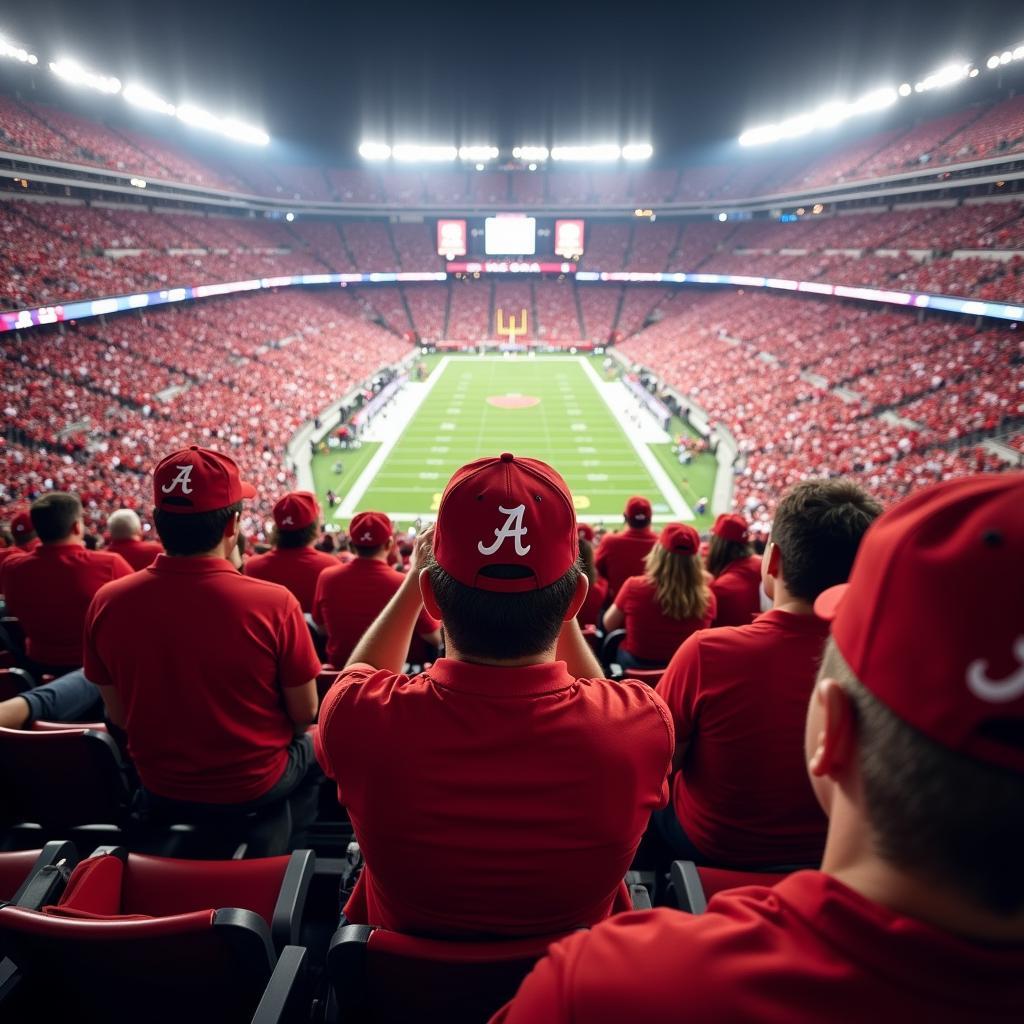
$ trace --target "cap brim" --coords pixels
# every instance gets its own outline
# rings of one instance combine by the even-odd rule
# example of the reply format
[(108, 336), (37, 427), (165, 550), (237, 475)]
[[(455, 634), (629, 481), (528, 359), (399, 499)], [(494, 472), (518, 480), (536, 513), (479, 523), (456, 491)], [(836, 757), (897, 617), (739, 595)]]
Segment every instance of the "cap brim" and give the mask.
[(814, 612), (816, 616), (826, 621), (833, 621), (838, 613), (841, 604), (849, 587), (849, 583), (843, 583), (827, 589), (818, 596), (814, 603)]
[(256, 497), (257, 492), (254, 486), (244, 481), (240, 481), (241, 495), (242, 499), (250, 499)]

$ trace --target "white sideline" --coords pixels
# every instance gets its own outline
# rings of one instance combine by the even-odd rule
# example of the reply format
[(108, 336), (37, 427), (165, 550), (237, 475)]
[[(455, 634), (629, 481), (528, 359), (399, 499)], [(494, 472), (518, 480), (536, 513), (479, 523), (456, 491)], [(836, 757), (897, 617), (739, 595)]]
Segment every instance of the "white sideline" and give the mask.
[(444, 356), (425, 382), (405, 385), (391, 402), (386, 433), (381, 445), (364, 468), (333, 514), (336, 519), (350, 519), (356, 512), (359, 504), (382, 465), (396, 445), (406, 427), (431, 392), (451, 361), (449, 356)]
[[(693, 511), (675, 486), (659, 460), (637, 436), (635, 427), (623, 417), (623, 407), (612, 400), (610, 388), (626, 388), (618, 381), (610, 383), (602, 380), (586, 357), (578, 357), (578, 361), (598, 393), (602, 398), (621, 427), (641, 462), (650, 474), (670, 508), (674, 519), (683, 520), (691, 520), (695, 518)], [(655, 520), (659, 521), (663, 518), (656, 515)]]

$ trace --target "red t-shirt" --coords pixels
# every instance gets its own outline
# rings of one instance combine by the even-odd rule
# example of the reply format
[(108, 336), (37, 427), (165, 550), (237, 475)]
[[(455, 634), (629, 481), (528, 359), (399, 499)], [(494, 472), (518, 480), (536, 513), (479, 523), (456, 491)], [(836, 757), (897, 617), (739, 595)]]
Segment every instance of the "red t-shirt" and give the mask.
[(161, 554), (151, 567), (100, 590), (89, 609), (84, 667), (86, 676), (99, 686), (114, 686), (124, 708), (129, 750), (144, 786), (161, 797), (203, 803), (242, 803), (260, 797), (272, 788), (284, 771), (294, 728), (283, 707), (281, 690), (314, 680), (321, 666), (296, 599), (284, 587), (241, 576), (225, 558), (176, 558)]
[(714, 896), (704, 914), (692, 915), (665, 909), (621, 915), (555, 944), (523, 983), (515, 999), (493, 1018), (491, 1024), (622, 1024), (663, 1024), (682, 1020), (689, 1024), (717, 1024), (724, 1021), (756, 1021), (765, 1024), (859, 1024), (871, 1020), (960, 1024), (1019, 1021), (1024, 1000), (1024, 945), (977, 944), (876, 904), (830, 876), (817, 871), (801, 871), (770, 888), (751, 886)]
[(772, 609), (747, 626), (706, 630), (689, 637), (674, 657), (656, 689), (672, 712), (679, 743), (689, 742), (682, 766), (673, 781), (673, 808), (685, 834), (712, 863), (733, 866), (757, 866), (818, 863), (823, 849), (827, 823), (808, 781), (804, 759), (804, 729), (807, 707), (829, 630), (827, 621)]
[(715, 627), (749, 625), (760, 612), (761, 557), (753, 555), (732, 561), (711, 583), (711, 588), (717, 599), (717, 612), (714, 623)]
[(694, 632), (710, 626), (716, 615), (716, 600), (713, 592), (709, 593), (707, 606), (702, 618), (675, 619), (665, 614), (658, 601), (655, 583), (644, 575), (630, 577), (624, 582), (613, 604), (624, 614), (626, 635), (619, 646), (637, 658), (663, 665), (667, 665), (683, 641)]
[(595, 565), (599, 573), (608, 581), (609, 593), (613, 599), (617, 596), (618, 590), (628, 577), (644, 574), (644, 563), (646, 556), (657, 540), (656, 534), (650, 528), (636, 529), (627, 527), (623, 532), (606, 534), (602, 539), (595, 554)]
[(296, 597), (304, 613), (312, 613), (317, 581), (323, 570), (337, 567), (339, 563), (336, 557), (307, 546), (293, 549), (274, 549), (264, 554), (249, 558), (244, 565), (245, 575), (283, 585)]
[(577, 615), (577, 619), (581, 626), (598, 625), (601, 618), (601, 614), (608, 591), (608, 583), (601, 577), (596, 575), (589, 589), (586, 600)]
[[(313, 607), (313, 620), (327, 631), (327, 655), (330, 663), (338, 667), (344, 666), (359, 640), (402, 584), (404, 575), (378, 559), (358, 557), (347, 564), (335, 566), (321, 573), (317, 583)], [(437, 630), (440, 624), (421, 609), (415, 629), (415, 635), (429, 634)]]
[(107, 549), (119, 554), (137, 571), (149, 566), (164, 549), (161, 544), (155, 541), (148, 541), (136, 539), (128, 540), (111, 540)]
[(323, 700), (317, 743), (318, 759), (326, 774), (338, 782), (338, 799), (347, 809), (367, 865), (345, 910), (350, 920), (412, 933), (537, 935), (588, 925), (629, 904), (622, 882), (652, 811), (667, 802), (667, 774), (674, 745), (670, 715), (652, 690), (639, 682), (573, 679), (562, 662), (496, 669), (442, 658), (427, 671), (411, 678), (359, 665), (345, 671)]
[(6, 548), (0, 550), (0, 594), (4, 592), (5, 575), (6, 567), (12, 562), (18, 558), (29, 554), (40, 546), (38, 538), (34, 538), (26, 544), (22, 546), (13, 546)]
[(103, 551), (91, 551), (79, 544), (44, 544), (29, 554), (9, 561), (4, 574), (6, 613), (17, 617), (26, 637), (26, 654), (36, 662), (49, 666), (77, 666), (82, 664), (83, 629), (89, 604), (95, 594), (104, 584), (132, 573), (131, 567), (119, 554)]

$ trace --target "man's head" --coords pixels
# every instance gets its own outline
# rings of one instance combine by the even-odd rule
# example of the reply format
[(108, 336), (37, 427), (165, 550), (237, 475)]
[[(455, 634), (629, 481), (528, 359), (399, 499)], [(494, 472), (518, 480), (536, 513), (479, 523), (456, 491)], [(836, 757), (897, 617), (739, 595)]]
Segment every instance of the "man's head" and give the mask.
[(142, 523), (136, 512), (129, 509), (118, 509), (109, 516), (107, 524), (108, 533), (112, 541), (123, 541), (139, 539), (142, 534)]
[(441, 619), (452, 646), (462, 656), (490, 661), (512, 661), (545, 654), (555, 643), (563, 622), (575, 616), (587, 593), (586, 577), (580, 572), (577, 524), (571, 496), (562, 477), (544, 462), (505, 453), (497, 458), (482, 458), (456, 471), (442, 496), (433, 541), (433, 561), (420, 581), (428, 611)]
[(21, 511), (13, 516), (11, 522), (11, 533), (15, 543), (19, 546), (24, 546), (37, 537), (34, 525), (29, 511)]
[(352, 519), (349, 528), (349, 540), (352, 548), (359, 557), (385, 559), (394, 541), (394, 532), (393, 525), (389, 517), (383, 513), (375, 511), (366, 511), (358, 514)]
[(44, 495), (33, 502), (30, 510), (31, 522), (35, 532), (43, 544), (51, 544), (81, 539), (84, 534), (83, 513), (81, 502), (77, 495), (54, 491)]
[(870, 826), (874, 848), (879, 857), (925, 882), (955, 893), (972, 906), (1000, 918), (1024, 913), (1024, 683), (1024, 516), (1024, 473), (951, 481), (919, 492), (879, 519), (866, 536), (847, 584), (821, 594), (814, 609), (832, 622), (832, 634), (808, 714), (806, 745), (812, 782), (825, 811), (852, 807)]
[(882, 511), (879, 503), (851, 481), (836, 479), (832, 480), (809, 480), (796, 485), (786, 492), (775, 513), (770, 539), (762, 565), (762, 577), (766, 594), (771, 599), (776, 597), (776, 582), (781, 580), (789, 597), (812, 603), (821, 592), (830, 587), (846, 581), (864, 533)]
[(287, 493), (275, 503), (272, 512), (274, 523), (274, 545), (280, 549), (301, 548), (312, 545), (318, 536), (320, 521), (320, 507), (314, 495), (306, 491), (296, 491)]
[(640, 496), (634, 496), (628, 499), (623, 513), (624, 519), (628, 526), (635, 529), (643, 529), (650, 525), (652, 517), (652, 507), (650, 502), (647, 498)]
[(208, 449), (192, 446), (174, 453), (160, 462), (154, 471), (154, 520), (157, 531), (168, 555), (183, 557), (206, 555), (225, 557), (236, 547), (240, 528), (240, 516), (243, 500), (255, 496), (255, 488), (242, 481), (237, 464), (230, 457)]

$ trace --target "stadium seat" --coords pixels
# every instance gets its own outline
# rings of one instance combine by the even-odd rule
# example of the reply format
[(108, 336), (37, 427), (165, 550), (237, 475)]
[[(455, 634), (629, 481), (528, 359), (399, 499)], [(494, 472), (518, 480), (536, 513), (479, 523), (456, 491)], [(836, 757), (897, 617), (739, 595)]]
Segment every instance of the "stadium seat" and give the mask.
[[(84, 1019), (169, 1021), (189, 1014), (201, 1020), (305, 1020), (307, 1004), (299, 994), (305, 950), (297, 945), (307, 891), (314, 872), (314, 855), (309, 850), (263, 860), (196, 863), (127, 853), (122, 847), (102, 847), (75, 868), (58, 903), (43, 907), (41, 912), (5, 913), (15, 908), (0, 908), (0, 941), (22, 974), (10, 997), (14, 1010), (31, 1007), (48, 1016), (64, 1011)], [(0, 1002), (0, 1014), (6, 1018), (7, 1000)], [(252, 1016), (258, 1000), (262, 1012)]]
[(32, 731), (41, 732), (56, 732), (80, 729), (90, 730), (107, 733), (106, 722), (75, 723), (41, 720), (34, 720), (30, 727)]
[(551, 944), (563, 935), (488, 941), (454, 941), (417, 937), (362, 925), (343, 925), (334, 935), (327, 955), (327, 972), (331, 988), (327, 1012), (328, 1021), (385, 1024), (413, 1021), (438, 1021), (447, 1024), (477, 1024), (486, 1020), (515, 993), (520, 983)]
[(30, 674), (21, 668), (11, 667), (7, 668), (0, 668), (0, 701), (6, 700), (32, 688), (33, 680)]
[(86, 825), (107, 825), (120, 830), (127, 824), (130, 789), (127, 772), (116, 743), (106, 732), (77, 727), (48, 732), (0, 729), (0, 789), (6, 794), (0, 810), (0, 824), (34, 823), (51, 834)]
[(602, 643), (599, 657), (607, 672), (611, 670), (611, 666), (617, 664), (618, 647), (627, 634), (624, 628), (612, 630), (605, 634)]
[(771, 886), (785, 877), (790, 871), (772, 872), (739, 871), (707, 867), (698, 867), (693, 861), (677, 860), (672, 863), (670, 870), (669, 899), (670, 904), (685, 912), (696, 914), (704, 913), (709, 899), (718, 892), (750, 885)]
[(16, 617), (4, 616), (0, 618), (0, 645), (19, 657), (24, 655), (25, 645), (25, 639), (23, 630), (19, 621)]
[(0, 901), (35, 909), (52, 902), (63, 888), (70, 870), (76, 865), (78, 857), (74, 844), (63, 841), (51, 841), (41, 849), (0, 853)]
[(323, 665), (317, 677), (317, 684), (318, 698), (321, 703), (331, 687), (338, 677), (341, 670), (329, 665)]

